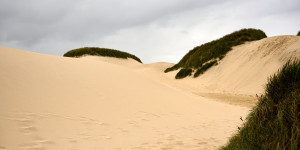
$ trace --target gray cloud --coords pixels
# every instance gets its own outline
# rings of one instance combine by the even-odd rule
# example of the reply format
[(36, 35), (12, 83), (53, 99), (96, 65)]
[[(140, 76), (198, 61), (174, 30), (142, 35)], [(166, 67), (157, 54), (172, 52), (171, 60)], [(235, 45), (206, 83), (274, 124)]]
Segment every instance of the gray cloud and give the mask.
[(141, 58), (145, 63), (160, 61), (164, 61), (177, 62), (190, 49), (203, 43), (220, 37), (233, 31), (249, 27), (259, 28), (263, 30), (270, 36), (286, 34), (295, 34), (300, 30), (299, 26), (300, 2), (297, 0), (268, 0), (264, 1), (258, 0), (249, 1), (227, 0), (163, 0), (108, 0), (66, 0), (62, 1), (58, 0), (13, 0), (0, 0), (0, 45), (10, 47), (28, 50), (36, 52), (57, 55), (61, 55), (71, 49), (86, 46), (94, 46), (112, 48), (129, 52), (134, 54)]
[(129, 0), (125, 1), (117, 0), (103, 1), (92, 0), (78, 1), (42, 0), (28, 0), (30, 1), (18, 0), (14, 1), (8, 0), (2, 0), (0, 8), (1, 10), (1, 32), (7, 41), (13, 40), (24, 41), (23, 44), (35, 44), (31, 42), (38, 42), (38, 39), (46, 37), (49, 35), (58, 33), (71, 39), (76, 40), (92, 37), (101, 37), (118, 29), (137, 25), (149, 22), (159, 17), (175, 12), (187, 9), (196, 6), (193, 4), (197, 1), (189, 0), (187, 2), (176, 0), (167, 0), (163, 3), (157, 0), (151, 1)]

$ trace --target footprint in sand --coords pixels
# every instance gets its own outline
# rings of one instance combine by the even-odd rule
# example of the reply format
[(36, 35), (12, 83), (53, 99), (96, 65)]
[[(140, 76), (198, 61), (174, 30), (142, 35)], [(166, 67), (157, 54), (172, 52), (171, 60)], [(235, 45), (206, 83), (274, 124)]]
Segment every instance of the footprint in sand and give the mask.
[(127, 130), (122, 128), (118, 128), (118, 130), (124, 133), (127, 133), (129, 131)]
[(197, 144), (202, 145), (206, 145), (208, 143), (203, 141), (202, 142), (198, 142)]
[(40, 150), (44, 150), (45, 148), (42, 143), (32, 142), (31, 143), (27, 143), (18, 145), (20, 148), (25, 149)]
[(72, 138), (67, 138), (67, 140), (71, 143), (77, 143), (77, 140)]
[(140, 127), (139, 122), (135, 121), (128, 121), (129, 124), (134, 127)]
[(41, 141), (37, 141), (37, 142), (42, 144), (45, 145), (51, 145), (55, 144), (55, 142), (50, 140), (39, 140)]
[(171, 146), (165, 146), (160, 149), (162, 150), (172, 150), (174, 148)]
[(36, 137), (38, 138), (33, 138), (35, 139), (31, 142), (26, 143), (22, 144), (19, 145), (20, 148), (27, 149), (42, 150), (44, 149), (50, 145), (56, 144), (55, 143), (55, 142), (50, 140), (42, 139), (44, 138)]
[[(43, 150), (50, 145), (56, 144), (53, 141), (41, 138), (36, 135), (38, 131), (34, 124), (36, 120), (39, 120), (44, 118), (44, 116), (42, 115), (37, 114), (28, 112), (20, 112), (14, 117), (10, 117), (9, 119), (17, 122), (20, 132), (27, 136), (31, 139), (31, 142), (23, 143), (24, 144), (19, 144), (18, 147), (22, 149)], [(0, 150), (5, 150), (5, 148), (0, 148)]]
[(31, 134), (36, 131), (37, 131), (37, 128), (36, 128), (32, 126), (23, 126), (19, 127), (22, 133), (27, 134)]
[(180, 146), (185, 144), (181, 141), (176, 141), (176, 145), (179, 145)]
[(79, 116), (79, 120), (84, 124), (92, 124), (101, 125), (105, 125), (105, 123), (98, 120), (85, 117), (81, 116)]
[(106, 136), (104, 137), (106, 140), (110, 140), (112, 138), (110, 136)]
[(5, 147), (1, 146), (0, 145), (0, 150), (7, 150)]
[(34, 125), (34, 120), (36, 116), (36, 114), (30, 113), (17, 113), (20, 114), (16, 117), (10, 117), (7, 119), (14, 121), (16, 121), (18, 124), (20, 132), (26, 135), (31, 134), (35, 134), (33, 133), (37, 132), (37, 128)]

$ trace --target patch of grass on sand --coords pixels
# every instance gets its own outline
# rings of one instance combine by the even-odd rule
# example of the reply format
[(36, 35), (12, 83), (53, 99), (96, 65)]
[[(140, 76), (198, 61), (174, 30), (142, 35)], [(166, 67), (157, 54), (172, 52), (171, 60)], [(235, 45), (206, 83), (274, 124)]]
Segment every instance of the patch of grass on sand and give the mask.
[(92, 47), (82, 47), (84, 48), (80, 48), (72, 50), (71, 50), (64, 54), (65, 57), (79, 57), (85, 55), (105, 56), (110, 57), (122, 58), (124, 59), (131, 58), (141, 63), (143, 62), (140, 59), (134, 55), (124, 52), (117, 50), (104, 48)]
[(194, 75), (195, 78), (202, 74), (211, 67), (216, 64), (217, 64), (217, 60), (213, 60), (215, 61), (212, 61), (203, 65), (203, 66), (198, 69), (197, 70), (195, 74)]
[(181, 79), (191, 75), (193, 71), (192, 69), (188, 69), (184, 68), (185, 69), (182, 69), (176, 74), (175, 78), (177, 79)]

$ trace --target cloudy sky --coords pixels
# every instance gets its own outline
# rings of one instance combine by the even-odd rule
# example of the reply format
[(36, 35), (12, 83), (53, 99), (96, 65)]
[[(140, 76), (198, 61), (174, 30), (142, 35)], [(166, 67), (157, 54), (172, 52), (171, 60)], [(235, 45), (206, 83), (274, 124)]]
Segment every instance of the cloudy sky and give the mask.
[(244, 28), (255, 28), (262, 29), (268, 36), (285, 35), (295, 35), (300, 29), (300, 0), (180, 0), (0, 0), (0, 46), (15, 48), (41, 53), (61, 56), (69, 50), (82, 47), (91, 46), (110, 48), (128, 52), (138, 56), (145, 63), (149, 63), (163, 61), (177, 63), (188, 51), (194, 47), (218, 38), (237, 30)]

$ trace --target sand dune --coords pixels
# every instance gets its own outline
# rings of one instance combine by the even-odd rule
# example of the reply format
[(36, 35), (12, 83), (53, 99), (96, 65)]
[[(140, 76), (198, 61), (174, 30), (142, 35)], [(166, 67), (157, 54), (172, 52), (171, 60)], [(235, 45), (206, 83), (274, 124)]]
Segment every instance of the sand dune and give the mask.
[(1, 47), (0, 51), (2, 58), (0, 62), (0, 93), (1, 97), (0, 114), (0, 149), (4, 150), (45, 149), (111, 149), (115, 150), (122, 149), (215, 149), (221, 145), (225, 144), (229, 136), (237, 130), (237, 126), (241, 123), (240, 116), (245, 116), (248, 112), (248, 108), (234, 106), (216, 102), (174, 89), (149, 78), (129, 67), (123, 67), (119, 65), (99, 60), (68, 58), (46, 55)]
[(132, 59), (124, 59), (90, 56), (79, 58), (69, 58), (40, 54), (8, 48), (0, 47), (0, 63), (0, 150), (16, 150), (33, 149), (38, 150), (51, 149), (55, 150), (60, 149), (110, 149), (114, 150), (129, 149), (145, 150), (152, 149), (166, 150), (175, 149), (216, 149), (227, 142), (228, 138), (234, 133), (242, 122), (239, 116), (246, 117), (250, 107), (240, 107), (210, 100), (212, 99), (243, 106), (253, 106), (255, 102), (254, 94), (261, 93), (269, 75), (273, 74), (291, 57), (300, 57), (300, 37), (292, 36), (279, 36), (248, 43), (233, 48), (219, 64), (209, 70), (203, 75), (195, 79), (191, 77), (181, 80), (174, 80), (175, 72), (163, 73), (164, 69), (174, 64), (168, 63), (141, 64)]
[(250, 42), (233, 48), (220, 63), (220, 65), (212, 68), (199, 79), (202, 83), (206, 85), (206, 88), (218, 92), (233, 93), (249, 95), (261, 94), (264, 90), (264, 85), (267, 81), (267, 78), (275, 73), (284, 64), (291, 58), (300, 58), (300, 36), (278, 36), (263, 39), (258, 41)]
[(218, 65), (211, 68), (204, 74), (197, 78), (189, 77), (179, 80), (173, 79), (178, 71), (174, 71), (167, 73), (163, 73), (164, 69), (173, 65), (169, 63), (157, 63), (145, 65), (141, 68), (137, 68), (136, 71), (154, 80), (164, 84), (169, 87), (178, 89), (212, 99), (232, 104), (251, 107), (255, 105), (257, 101), (256, 94), (260, 95), (263, 93), (265, 84), (270, 76), (277, 72), (278, 69), (290, 59), (296, 58), (300, 58), (300, 36), (277, 36), (275, 37), (266, 38), (258, 41), (249, 42), (239, 46), (234, 47)]

